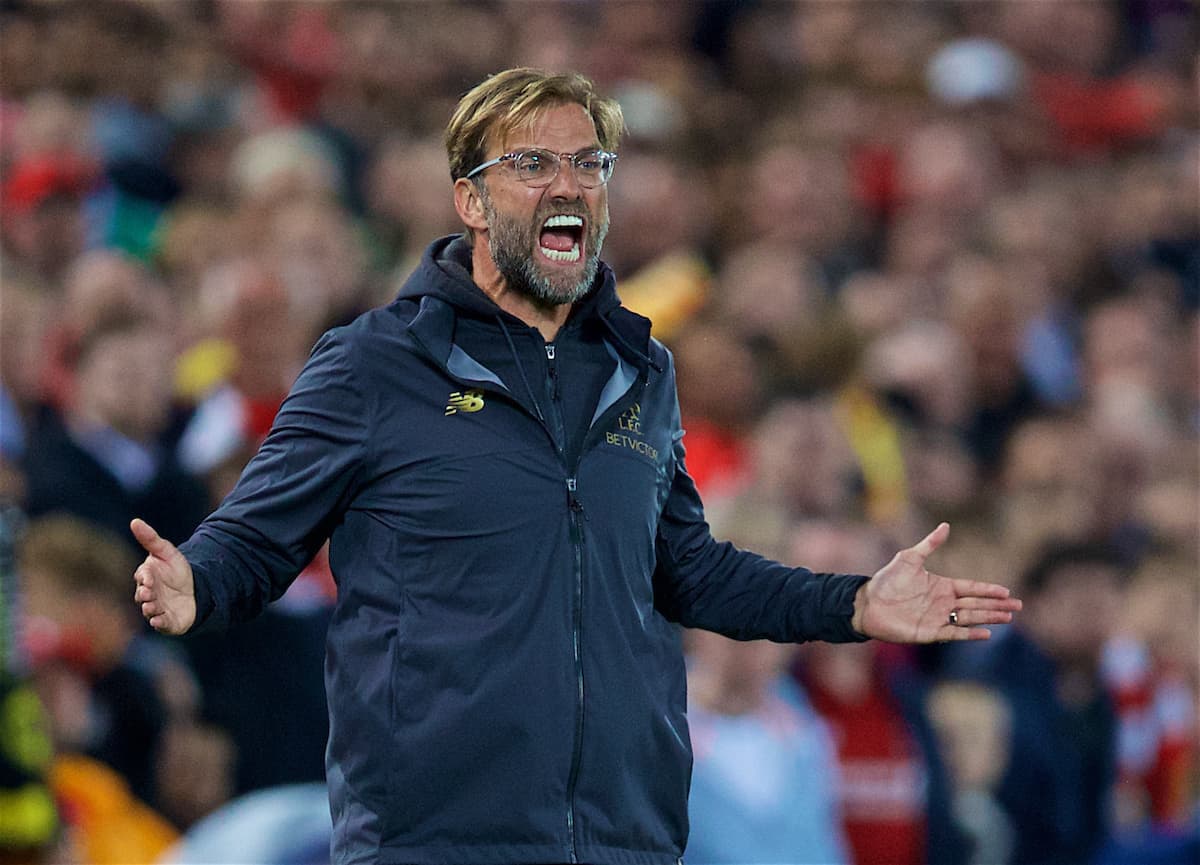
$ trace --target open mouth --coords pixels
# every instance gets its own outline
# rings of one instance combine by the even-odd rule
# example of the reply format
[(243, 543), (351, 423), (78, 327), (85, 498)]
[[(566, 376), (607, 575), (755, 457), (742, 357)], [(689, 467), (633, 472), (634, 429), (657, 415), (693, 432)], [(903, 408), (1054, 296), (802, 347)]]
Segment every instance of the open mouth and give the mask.
[(574, 215), (556, 215), (550, 217), (543, 223), (539, 241), (540, 250), (544, 256), (552, 261), (562, 263), (571, 263), (578, 262), (582, 255), (581, 249), (584, 235), (584, 222), (582, 218)]

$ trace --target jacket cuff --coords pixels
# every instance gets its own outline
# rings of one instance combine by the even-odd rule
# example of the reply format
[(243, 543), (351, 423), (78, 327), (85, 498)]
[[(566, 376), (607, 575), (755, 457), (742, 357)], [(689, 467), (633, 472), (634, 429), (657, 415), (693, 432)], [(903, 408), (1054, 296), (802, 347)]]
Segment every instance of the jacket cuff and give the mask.
[(854, 602), (858, 589), (871, 578), (864, 575), (839, 575), (828, 585), (823, 604), (823, 611), (828, 631), (821, 637), (824, 641), (836, 643), (847, 642), (864, 642), (871, 638), (854, 629), (851, 624), (854, 611)]
[(209, 582), (205, 577), (203, 569), (193, 563), (194, 596), (196, 607), (196, 619), (192, 626), (187, 633), (191, 634), (206, 630), (211, 630), (211, 626), (205, 627), (210, 621), (215, 607), (215, 601), (209, 587)]
[(227, 616), (223, 616), (221, 611), (224, 607), (218, 594), (221, 588), (219, 581), (210, 573), (212, 562), (197, 535), (180, 545), (180, 552), (184, 554), (192, 569), (194, 598), (196, 605), (196, 619), (192, 626), (186, 633), (191, 634), (220, 630), (228, 626)]

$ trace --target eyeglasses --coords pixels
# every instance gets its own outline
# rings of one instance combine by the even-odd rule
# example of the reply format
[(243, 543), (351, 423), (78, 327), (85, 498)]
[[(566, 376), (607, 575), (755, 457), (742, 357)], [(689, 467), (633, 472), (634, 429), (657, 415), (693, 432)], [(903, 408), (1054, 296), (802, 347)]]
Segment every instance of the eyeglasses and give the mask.
[(492, 166), (503, 163), (511, 163), (518, 179), (529, 186), (537, 188), (548, 186), (558, 175), (564, 161), (572, 163), (578, 184), (586, 188), (594, 188), (606, 184), (611, 176), (617, 159), (617, 154), (596, 148), (589, 148), (573, 154), (558, 154), (541, 148), (532, 148), (505, 154), (480, 164), (464, 176), (469, 180)]

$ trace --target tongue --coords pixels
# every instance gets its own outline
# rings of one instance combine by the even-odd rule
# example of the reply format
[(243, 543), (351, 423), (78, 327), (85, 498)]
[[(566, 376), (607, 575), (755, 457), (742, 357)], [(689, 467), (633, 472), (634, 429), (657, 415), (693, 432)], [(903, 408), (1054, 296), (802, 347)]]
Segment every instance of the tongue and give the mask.
[(575, 237), (574, 233), (568, 230), (558, 229), (545, 229), (540, 236), (540, 243), (544, 248), (560, 251), (570, 251), (575, 243)]

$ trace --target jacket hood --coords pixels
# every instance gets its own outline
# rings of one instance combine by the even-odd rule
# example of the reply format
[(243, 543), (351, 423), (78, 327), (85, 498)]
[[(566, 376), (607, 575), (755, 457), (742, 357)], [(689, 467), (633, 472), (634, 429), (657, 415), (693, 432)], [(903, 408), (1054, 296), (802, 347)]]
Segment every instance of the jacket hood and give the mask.
[[(472, 276), (471, 247), (462, 235), (451, 235), (434, 240), (425, 250), (418, 266), (402, 287), (397, 299), (410, 299), (418, 301), (427, 296), (439, 298), (461, 311), (491, 319), (502, 311), (475, 283)], [(595, 282), (586, 296), (578, 302), (571, 316), (578, 317), (597, 315), (603, 317), (621, 305), (617, 295), (615, 275), (606, 263), (600, 262)]]

